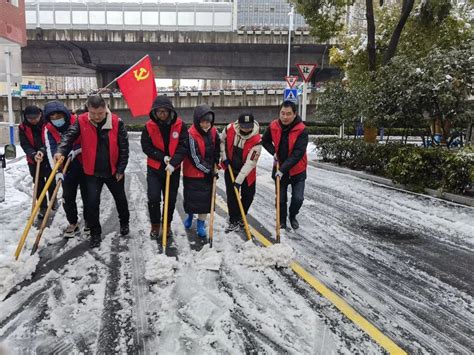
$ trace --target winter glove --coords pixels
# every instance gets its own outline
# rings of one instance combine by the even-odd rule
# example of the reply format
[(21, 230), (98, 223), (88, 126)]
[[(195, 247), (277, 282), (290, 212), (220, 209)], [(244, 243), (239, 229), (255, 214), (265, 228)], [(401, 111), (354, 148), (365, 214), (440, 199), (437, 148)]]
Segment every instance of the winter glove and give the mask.
[(36, 162), (41, 162), (43, 160), (43, 156), (44, 156), (43, 152), (39, 151), (37, 151), (36, 156), (35, 154), (34, 158)]
[(241, 185), (241, 184), (235, 182), (234, 185), (237, 189), (240, 189)]
[(163, 159), (163, 160), (165, 164), (169, 164), (171, 159), (171, 157), (169, 156), (165, 156)]
[(57, 172), (55, 176), (56, 183), (60, 182), (58, 181), (62, 181), (64, 180), (64, 176), (61, 172)]
[(226, 159), (222, 161), (222, 163), (223, 167), (227, 168), (230, 164), (232, 162), (228, 159)]
[(170, 164), (169, 164), (165, 167), (165, 171), (169, 172), (171, 175), (175, 170), (175, 168)]
[(79, 148), (75, 150), (71, 150), (69, 154), (68, 153), (68, 158), (71, 158), (71, 161), (75, 159), (80, 153), (81, 155), (82, 150), (83, 149)]
[(282, 178), (284, 174), (279, 170), (275, 173), (275, 178), (279, 177), (280, 179)]

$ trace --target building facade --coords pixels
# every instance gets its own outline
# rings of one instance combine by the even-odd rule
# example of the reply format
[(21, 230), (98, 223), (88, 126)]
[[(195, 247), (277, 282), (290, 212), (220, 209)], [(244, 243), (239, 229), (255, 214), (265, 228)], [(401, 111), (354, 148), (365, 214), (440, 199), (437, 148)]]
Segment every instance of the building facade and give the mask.
[[(282, 29), (280, 30), (288, 29), (289, 25), (289, 19), (290, 5), (287, 0), (234, 0), (237, 14), (237, 29), (262, 29), (273, 30)], [(300, 14), (295, 13), (294, 18), (294, 29), (309, 29), (303, 18)]]

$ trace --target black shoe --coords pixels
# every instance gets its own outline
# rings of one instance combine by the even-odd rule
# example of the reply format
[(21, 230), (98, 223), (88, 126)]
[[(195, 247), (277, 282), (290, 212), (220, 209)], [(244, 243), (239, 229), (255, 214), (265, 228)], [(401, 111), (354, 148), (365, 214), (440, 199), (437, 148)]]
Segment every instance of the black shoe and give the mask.
[(95, 248), (100, 247), (101, 241), (101, 236), (99, 235), (92, 235), (90, 238), (89, 244), (90, 248)]
[(87, 223), (84, 227), (83, 231), (84, 235), (90, 235), (91, 231), (89, 227), (88, 228)]
[(225, 229), (225, 233), (227, 233), (238, 230), (240, 227), (238, 220), (237, 222), (229, 222), (228, 226)]
[(151, 239), (156, 240), (159, 238), (160, 228), (160, 224), (153, 224), (152, 222), (151, 227), (150, 235), (149, 233)]
[(121, 225), (120, 230), (120, 234), (123, 236), (125, 236), (129, 234), (129, 225), (127, 224), (125, 225)]
[(291, 227), (295, 230), (297, 230), (299, 228), (299, 224), (297, 220), (296, 221), (296, 216), (290, 216), (290, 221)]
[(285, 229), (286, 231), (287, 227), (286, 223), (280, 223), (280, 229)]

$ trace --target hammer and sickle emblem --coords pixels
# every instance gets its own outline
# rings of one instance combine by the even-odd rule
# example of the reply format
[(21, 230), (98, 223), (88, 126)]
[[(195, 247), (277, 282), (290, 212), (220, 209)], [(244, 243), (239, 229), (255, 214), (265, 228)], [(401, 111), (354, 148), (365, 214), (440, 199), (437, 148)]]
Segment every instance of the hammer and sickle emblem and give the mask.
[(135, 79), (138, 81), (144, 80), (148, 78), (150, 74), (145, 68), (140, 68), (138, 73), (138, 70), (135, 70), (133, 71)]

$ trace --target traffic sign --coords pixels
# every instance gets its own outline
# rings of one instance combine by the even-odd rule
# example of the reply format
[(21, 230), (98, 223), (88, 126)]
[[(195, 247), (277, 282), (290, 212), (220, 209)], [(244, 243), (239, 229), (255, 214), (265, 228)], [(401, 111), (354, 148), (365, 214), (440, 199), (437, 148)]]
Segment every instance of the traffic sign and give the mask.
[(296, 103), (298, 99), (297, 98), (298, 90), (296, 89), (285, 89), (284, 92), (284, 101), (291, 101)]
[(315, 63), (311, 64), (296, 64), (301, 76), (302, 76), (304, 82), (309, 82), (314, 72), (318, 65), (316, 64), (318, 63)]
[(286, 80), (290, 88), (293, 88), (296, 83), (297, 82), (299, 77), (297, 76), (285, 76), (285, 80)]

